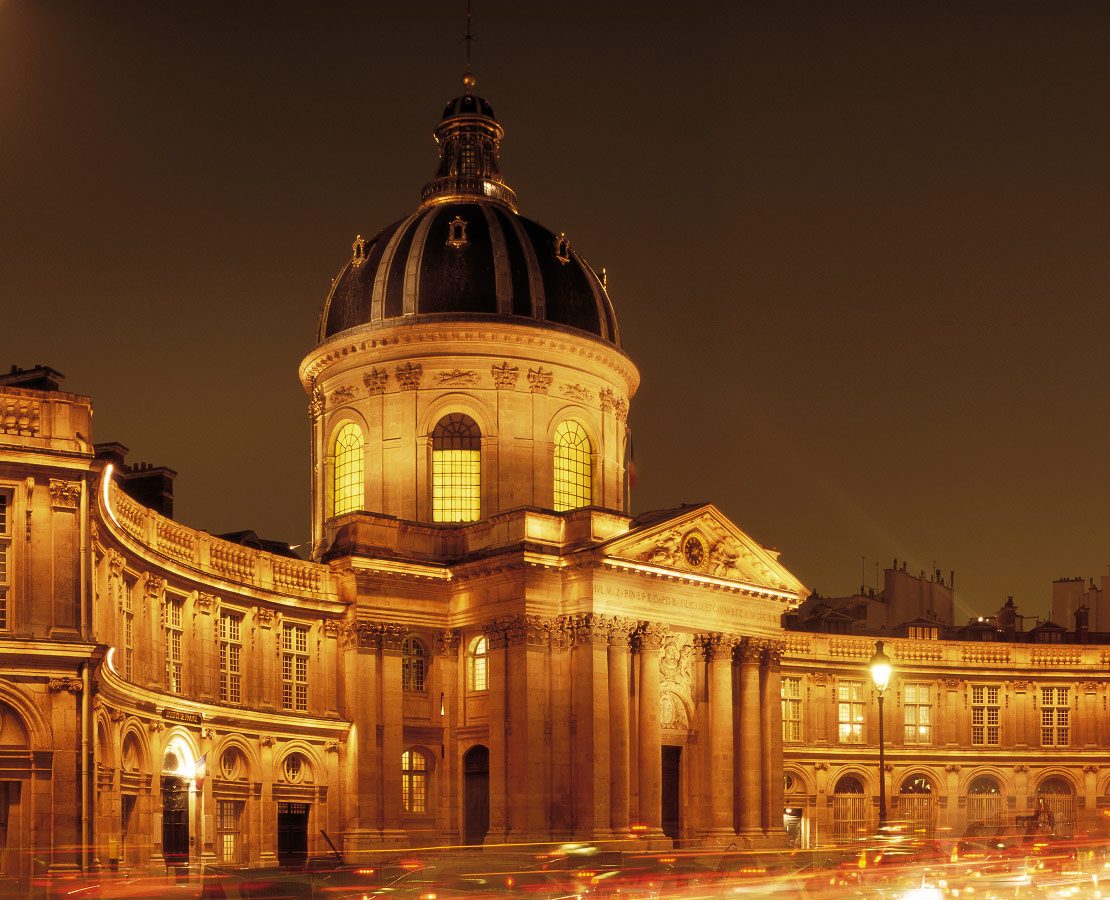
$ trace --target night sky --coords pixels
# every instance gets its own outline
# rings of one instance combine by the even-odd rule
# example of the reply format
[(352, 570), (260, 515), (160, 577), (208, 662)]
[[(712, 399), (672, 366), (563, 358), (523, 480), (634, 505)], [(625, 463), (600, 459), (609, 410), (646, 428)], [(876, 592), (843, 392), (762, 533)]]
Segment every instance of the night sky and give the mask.
[[(1022, 613), (1046, 613), (1053, 578), (1106, 574), (1110, 388), (1106, 301), (1110, 275), (1110, 5), (1059, 3), (533, 3), (475, 0), (474, 74), (506, 130), (500, 164), (524, 214), (560, 232), (598, 269), (605, 266), (626, 349), (643, 376), (630, 410), (638, 475), (633, 512), (710, 500), (822, 595), (846, 595), (897, 557), (913, 570), (955, 570), (960, 616), (992, 613), (1012, 594)], [(464, 2), (332, 3), (0, 0), (0, 366), (46, 364), (66, 373), (65, 389), (94, 398), (94, 440), (128, 444), (130, 459), (176, 468), (177, 519), (215, 533), (245, 529), (298, 544), (309, 535), (308, 413), (295, 370), (312, 345), (317, 314), (357, 232), (369, 236), (414, 209), (438, 159), (431, 134), (446, 101), (461, 92)]]

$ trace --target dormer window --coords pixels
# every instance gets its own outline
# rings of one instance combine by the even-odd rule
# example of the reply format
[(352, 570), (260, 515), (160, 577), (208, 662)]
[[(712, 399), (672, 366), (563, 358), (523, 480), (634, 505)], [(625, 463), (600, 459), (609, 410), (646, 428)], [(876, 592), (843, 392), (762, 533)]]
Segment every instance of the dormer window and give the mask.
[(457, 215), (455, 218), (448, 223), (449, 231), (447, 244), (453, 247), (458, 248), (468, 243), (466, 232), (466, 221)]
[(555, 241), (555, 255), (557, 260), (562, 263), (568, 263), (570, 260), (570, 251), (569, 242), (564, 233), (560, 233)]

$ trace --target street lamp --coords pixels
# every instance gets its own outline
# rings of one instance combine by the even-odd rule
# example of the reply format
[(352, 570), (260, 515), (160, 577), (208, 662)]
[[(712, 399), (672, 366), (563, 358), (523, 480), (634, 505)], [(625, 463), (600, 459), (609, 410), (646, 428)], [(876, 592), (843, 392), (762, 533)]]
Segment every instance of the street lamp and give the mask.
[(879, 725), (878, 737), (879, 751), (879, 824), (880, 829), (886, 824), (886, 796), (885, 783), (883, 706), (884, 692), (889, 682), (892, 669), (890, 660), (883, 651), (883, 641), (877, 641), (875, 652), (870, 662), (871, 674), (878, 693)]

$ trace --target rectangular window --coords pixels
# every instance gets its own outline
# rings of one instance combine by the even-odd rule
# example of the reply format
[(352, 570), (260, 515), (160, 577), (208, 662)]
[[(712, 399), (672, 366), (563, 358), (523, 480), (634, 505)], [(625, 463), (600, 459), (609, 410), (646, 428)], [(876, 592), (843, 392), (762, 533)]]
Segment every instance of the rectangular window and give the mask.
[(124, 678), (130, 682), (134, 682), (134, 596), (136, 585), (136, 579), (124, 575), (122, 585), (123, 595), (122, 599), (124, 640)]
[(0, 630), (6, 630), (10, 629), (9, 614), (9, 601), (11, 582), (11, 494), (0, 490)]
[(938, 636), (938, 628), (930, 626), (910, 626), (908, 629), (908, 638), (916, 640), (936, 640)]
[(932, 695), (931, 686), (927, 684), (911, 684), (903, 684), (904, 718), (904, 743), (909, 744), (931, 744)]
[(865, 688), (863, 682), (847, 681), (841, 681), (838, 686), (838, 710), (839, 742), (844, 743), (862, 743), (865, 711)]
[(793, 676), (783, 676), (781, 680), (781, 691), (783, 738), (784, 742), (798, 742), (802, 740), (802, 723), (801, 678)]
[(283, 688), (283, 708), (288, 710), (303, 711), (307, 709), (308, 627), (299, 625), (283, 624), (283, 647), (282, 666)]
[(460, 522), (477, 521), (480, 517), (481, 496), (480, 483), (480, 469), (481, 455), (478, 449), (447, 449), (433, 451), (433, 522)]
[(164, 607), (164, 629), (166, 656), (166, 691), (175, 694), (183, 694), (183, 681), (182, 623), (183, 599), (167, 598)]
[(1065, 687), (1041, 687), (1041, 714), (1042, 746), (1066, 747), (1070, 744), (1070, 710), (1069, 703), (1070, 689)]
[(229, 863), (239, 863), (240, 827), (242, 801), (226, 801), (220, 800), (217, 805), (217, 844), (222, 862)]
[(221, 612), (219, 621), (220, 661), (220, 701), (236, 704), (241, 703), (241, 616), (228, 612)]
[(977, 685), (972, 687), (972, 727), (971, 744), (978, 746), (999, 746), (1000, 728), (999, 686), (990, 685)]

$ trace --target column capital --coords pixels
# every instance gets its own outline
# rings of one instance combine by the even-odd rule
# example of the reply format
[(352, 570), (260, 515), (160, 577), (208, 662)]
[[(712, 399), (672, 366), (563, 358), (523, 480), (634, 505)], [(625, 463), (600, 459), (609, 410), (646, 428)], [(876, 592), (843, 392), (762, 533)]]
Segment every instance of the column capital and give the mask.
[(696, 634), (693, 642), (704, 660), (711, 661), (726, 659), (732, 659), (734, 650), (740, 639), (735, 636), (717, 632)]
[(614, 623), (612, 616), (589, 613), (576, 616), (573, 621), (573, 640), (576, 645), (591, 644), (609, 644)]
[(640, 621), (635, 628), (632, 637), (635, 652), (650, 651), (659, 651), (662, 647), (668, 631), (667, 624), (644, 621)]
[(743, 665), (759, 665), (762, 661), (767, 642), (763, 639), (751, 637), (742, 637), (736, 646), (736, 658)]
[(502, 624), (507, 645), (522, 645), (546, 647), (550, 644), (552, 630), (556, 625), (554, 618), (527, 614), (503, 617), (495, 620)]
[(344, 646), (364, 649), (389, 650), (399, 650), (404, 638), (408, 631), (407, 627), (390, 623), (379, 623), (363, 621), (356, 621), (347, 624), (344, 633)]
[(785, 641), (768, 639), (764, 641), (764, 648), (763, 661), (768, 665), (777, 667), (781, 662), (782, 657), (785, 651)]
[(617, 616), (611, 618), (611, 627), (609, 633), (609, 646), (616, 647), (629, 648), (631, 643), (633, 633), (637, 625), (636, 621), (629, 618)]

